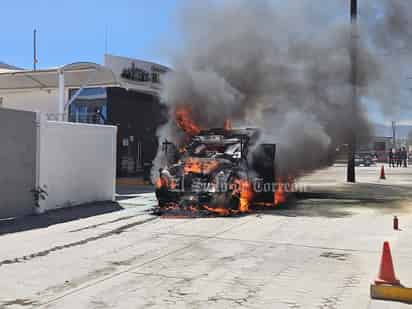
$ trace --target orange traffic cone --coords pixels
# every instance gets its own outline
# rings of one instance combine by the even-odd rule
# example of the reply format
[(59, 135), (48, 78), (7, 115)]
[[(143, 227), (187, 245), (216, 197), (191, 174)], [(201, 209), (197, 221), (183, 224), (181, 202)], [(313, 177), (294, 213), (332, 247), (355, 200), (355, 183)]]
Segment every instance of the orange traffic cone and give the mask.
[(383, 246), (383, 250), (378, 278), (375, 280), (375, 284), (378, 285), (384, 285), (382, 284), (390, 285), (394, 285), (398, 286), (401, 285), (399, 280), (396, 278), (393, 263), (390, 249), (389, 242), (385, 241)]
[(380, 179), (385, 180), (386, 178), (384, 167), (383, 164), (381, 168)]

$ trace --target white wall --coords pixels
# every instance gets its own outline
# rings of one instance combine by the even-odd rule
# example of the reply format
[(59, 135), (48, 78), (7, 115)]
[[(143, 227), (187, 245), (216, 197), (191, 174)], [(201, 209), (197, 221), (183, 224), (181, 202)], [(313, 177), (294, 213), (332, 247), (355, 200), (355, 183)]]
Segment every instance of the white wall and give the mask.
[(58, 113), (58, 93), (57, 89), (44, 90), (38, 89), (32, 89), (28, 90), (0, 91), (0, 96), (3, 102), (2, 107), (19, 110), (30, 111), (38, 111), (44, 113), (50, 113), (54, 114)]
[(40, 212), (53, 209), (72, 206), (97, 201), (114, 201), (116, 170), (116, 144), (117, 128), (113, 126), (105, 126), (49, 121), (42, 119), (40, 128), (39, 147), (39, 168), (38, 183), (48, 194), (47, 198), (41, 202)]

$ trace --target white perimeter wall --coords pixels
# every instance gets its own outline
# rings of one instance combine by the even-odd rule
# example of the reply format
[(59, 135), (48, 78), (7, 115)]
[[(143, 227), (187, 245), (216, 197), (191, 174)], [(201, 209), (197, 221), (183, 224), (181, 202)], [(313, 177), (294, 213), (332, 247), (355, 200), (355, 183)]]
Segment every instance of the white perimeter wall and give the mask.
[(48, 121), (42, 119), (40, 128), (39, 147), (38, 183), (48, 194), (47, 198), (41, 202), (40, 212), (64, 207), (68, 207), (96, 201), (113, 201), (115, 193), (116, 163), (116, 144), (117, 128), (113, 126), (106, 126)]

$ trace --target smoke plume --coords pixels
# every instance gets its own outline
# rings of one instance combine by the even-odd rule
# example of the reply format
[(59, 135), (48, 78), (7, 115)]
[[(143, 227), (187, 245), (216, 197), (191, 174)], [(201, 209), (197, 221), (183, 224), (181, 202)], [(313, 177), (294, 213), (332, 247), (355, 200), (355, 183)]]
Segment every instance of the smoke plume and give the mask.
[[(355, 130), (358, 141), (367, 139), (371, 133), (362, 101), (376, 102), (385, 107), (389, 94), (396, 94), (399, 80), (395, 82), (384, 57), (380, 56), (385, 49), (407, 43), (412, 36), (412, 30), (408, 25), (412, 12), (404, 0), (385, 0), (378, 7), (373, 0), (365, 0), (361, 10), (362, 21), (357, 28), (351, 27), (349, 19), (349, 1), (334, 0), (322, 1), (317, 0), (257, 1), (238, 0), (221, 2), (203, 1), (182, 7), (179, 16), (184, 44), (173, 60), (173, 70), (164, 80), (163, 100), (169, 106), (170, 122), (159, 130), (160, 141), (167, 140), (177, 143), (181, 142), (183, 132), (175, 125), (174, 114), (176, 107), (185, 106), (190, 108), (192, 120), (202, 128), (222, 127), (226, 119), (230, 119), (235, 127), (257, 127), (263, 130), (262, 142), (272, 142), (277, 144), (277, 158), (281, 173), (288, 175), (297, 175), (301, 172), (314, 170), (333, 160), (337, 147), (348, 143), (351, 133)], [(357, 79), (353, 80), (352, 63), (356, 65)], [(159, 152), (156, 162), (160, 163), (163, 155)], [(354, 90), (359, 99), (354, 102)], [(353, 52), (356, 48), (355, 58)]]

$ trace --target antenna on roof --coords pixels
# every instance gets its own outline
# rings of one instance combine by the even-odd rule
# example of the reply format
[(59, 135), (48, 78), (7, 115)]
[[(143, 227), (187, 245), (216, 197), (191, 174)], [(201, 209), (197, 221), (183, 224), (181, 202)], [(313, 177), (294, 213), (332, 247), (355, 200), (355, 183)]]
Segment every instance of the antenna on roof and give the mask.
[(36, 71), (37, 67), (38, 60), (37, 57), (37, 31), (38, 30), (34, 29), (33, 34), (33, 70)]

